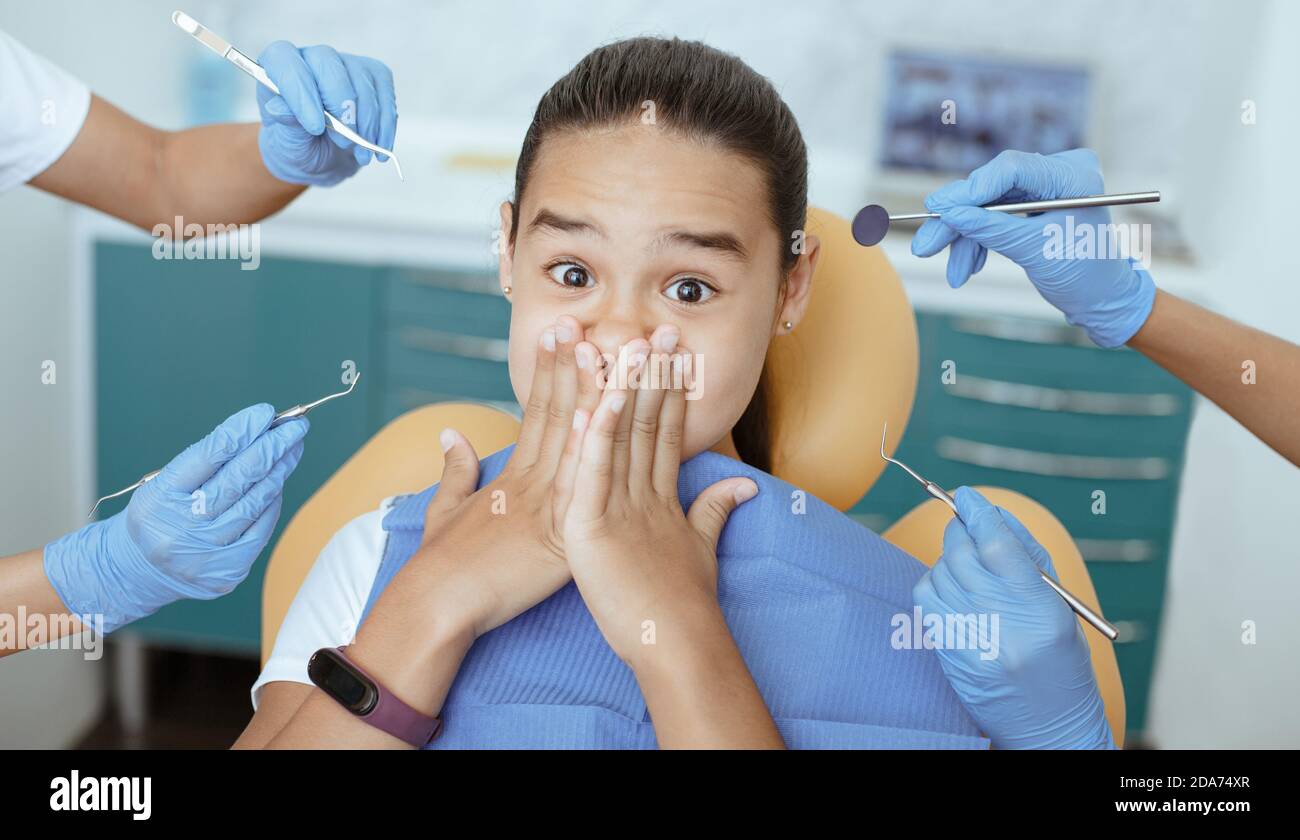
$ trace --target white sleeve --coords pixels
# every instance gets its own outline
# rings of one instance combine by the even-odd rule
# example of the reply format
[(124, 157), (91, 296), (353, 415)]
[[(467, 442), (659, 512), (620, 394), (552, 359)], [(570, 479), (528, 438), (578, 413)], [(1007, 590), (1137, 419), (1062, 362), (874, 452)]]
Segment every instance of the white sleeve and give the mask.
[(321, 552), (295, 596), (280, 628), (268, 661), (252, 688), (252, 703), (256, 711), (260, 687), (272, 682), (287, 681), (309, 684), (307, 661), (318, 648), (343, 646), (352, 642), (383, 557), (386, 540), (381, 521), (392, 506), (393, 497), (382, 501), (380, 508), (357, 517), (335, 533)]
[(81, 130), (89, 110), (91, 95), (86, 85), (62, 69), (33, 53), (0, 29), (0, 193), (25, 183), (43, 172), (63, 155)]

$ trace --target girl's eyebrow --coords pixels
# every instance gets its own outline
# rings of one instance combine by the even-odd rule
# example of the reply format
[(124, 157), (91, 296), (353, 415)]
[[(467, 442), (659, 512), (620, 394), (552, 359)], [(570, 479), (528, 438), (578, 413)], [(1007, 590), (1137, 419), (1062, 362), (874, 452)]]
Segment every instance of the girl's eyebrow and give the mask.
[(606, 238), (605, 232), (599, 225), (592, 221), (562, 216), (546, 208), (541, 208), (529, 224), (528, 232), (541, 231), (572, 232), (588, 234), (593, 234), (602, 238)]
[(662, 234), (649, 246), (647, 250), (657, 249), (669, 244), (679, 244), (718, 252), (722, 256), (743, 262), (748, 259), (748, 253), (738, 237), (726, 232), (708, 232), (700, 233), (683, 230), (671, 230)]
[[(707, 232), (697, 232), (682, 230), (671, 230), (663, 233), (648, 246), (646, 250), (656, 250), (673, 243), (718, 252), (724, 256), (742, 261), (748, 260), (748, 253), (739, 238), (725, 231)], [(529, 224), (528, 231), (548, 231), (578, 233), (606, 238), (605, 232), (597, 223), (585, 219), (566, 217), (542, 207)]]

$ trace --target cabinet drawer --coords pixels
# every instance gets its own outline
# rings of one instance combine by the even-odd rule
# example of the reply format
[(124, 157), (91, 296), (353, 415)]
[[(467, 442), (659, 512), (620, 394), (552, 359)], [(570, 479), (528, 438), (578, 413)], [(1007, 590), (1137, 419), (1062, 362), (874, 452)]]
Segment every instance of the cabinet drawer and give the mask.
[(494, 275), (452, 271), (420, 271), (404, 269), (390, 272), (385, 310), (390, 329), (408, 325), (467, 335), (503, 339), (508, 336), (510, 305), (501, 294)]
[[(1068, 527), (1082, 529), (1079, 535), (1116, 538), (1156, 538), (1167, 532), (1175, 509), (1176, 485), (1174, 481), (1138, 481), (1071, 479), (980, 466), (938, 458), (921, 474), (951, 491), (961, 485), (983, 485), (1006, 488), (1024, 494), (1044, 505)], [(1105, 493), (1105, 515), (1093, 515), (1094, 495), (1098, 491)], [(919, 485), (914, 492), (918, 502), (925, 500)]]
[(1094, 346), (1075, 328), (1042, 322), (996, 316), (930, 316), (920, 318), (923, 340), (927, 348), (938, 352), (932, 367), (922, 368), (922, 380), (940, 373), (939, 364), (948, 359), (955, 362), (957, 375), (970, 373), (987, 378), (1047, 387), (1058, 387), (1065, 380), (1071, 389), (1103, 393), (1180, 393), (1184, 389), (1176, 379), (1142, 356), (1128, 349), (1103, 350)]
[(1107, 615), (1108, 619), (1116, 623), (1120, 630), (1121, 635), (1114, 648), (1124, 687), (1127, 713), (1126, 727), (1131, 732), (1141, 732), (1145, 727), (1146, 715), (1157, 650), (1158, 613), (1145, 613), (1134, 615)]
[(942, 418), (944, 431), (956, 437), (972, 437), (994, 443), (1001, 442), (1021, 448), (1130, 456), (1151, 455), (1177, 460), (1182, 450), (1182, 434), (1188, 422), (1185, 398), (1171, 394), (1127, 395), (1054, 389), (1067, 402), (1071, 397), (1098, 396), (1103, 402), (1128, 395), (1140, 402), (1152, 401), (1157, 409), (1173, 408), (1174, 413), (1161, 415), (1091, 414), (995, 403), (961, 395), (974, 392), (969, 382), (990, 383), (989, 391), (1006, 392), (1020, 386), (1016, 383), (981, 379), (972, 375), (958, 374), (956, 382), (949, 385), (940, 384), (936, 375), (926, 396), (927, 409), (936, 417)]
[[(1145, 615), (1159, 610), (1162, 605), (1167, 567), (1164, 562), (1126, 563), (1102, 562), (1088, 562), (1087, 567), (1105, 615), (1110, 621), (1116, 621), (1126, 616)], [(1144, 621), (1141, 634), (1147, 637), (1153, 637), (1156, 629)], [(1126, 644), (1136, 639), (1125, 637)]]

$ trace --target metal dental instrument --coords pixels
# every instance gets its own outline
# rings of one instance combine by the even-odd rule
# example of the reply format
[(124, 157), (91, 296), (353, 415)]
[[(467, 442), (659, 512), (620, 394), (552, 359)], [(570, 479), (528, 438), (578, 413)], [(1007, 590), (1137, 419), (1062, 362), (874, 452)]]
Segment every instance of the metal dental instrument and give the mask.
[[(239, 68), (278, 96), (280, 92), (260, 65), (183, 12), (174, 10), (172, 17), (173, 23), (204, 45)], [(326, 110), (324, 114), (333, 129), (357, 145), (370, 151), (390, 157), (400, 179), (404, 180), (398, 159), (394, 152), (371, 143)]]
[[(1099, 632), (1113, 642), (1118, 638), (1120, 630), (1077, 598), (1039, 568), (1040, 576), (1070, 607), (1073, 611)], [(941, 501), (960, 519), (954, 498), (945, 490), (935, 483), (924, 478), (902, 462), (888, 456), (885, 451), (887, 422), (882, 432), (880, 455), (886, 461), (900, 467), (924, 487), (925, 491), (932, 497)]]
[[(1028, 213), (1064, 209), (1075, 209), (1102, 206), (1112, 206), (1160, 202), (1160, 191), (1134, 193), (1097, 195), (1083, 197), (1019, 202), (986, 206), (982, 209), (1010, 213)], [(892, 221), (939, 219), (941, 214), (929, 212), (906, 214), (890, 214), (881, 205), (869, 205), (858, 211), (852, 222), (852, 232), (855, 240), (862, 246), (874, 246), (884, 238)]]
[[(347, 389), (324, 397), (310, 403), (297, 405), (276, 414), (267, 429), (274, 428), (289, 420), (304, 416), (313, 409), (331, 400), (347, 395), (351, 393), (360, 377), (360, 372), (356, 372), (352, 381)], [(99, 506), (104, 502), (131, 492), (158, 476), (161, 470), (155, 470), (146, 474), (133, 484), (111, 494), (104, 496), (97, 500), (88, 515), (88, 519), (93, 518)]]

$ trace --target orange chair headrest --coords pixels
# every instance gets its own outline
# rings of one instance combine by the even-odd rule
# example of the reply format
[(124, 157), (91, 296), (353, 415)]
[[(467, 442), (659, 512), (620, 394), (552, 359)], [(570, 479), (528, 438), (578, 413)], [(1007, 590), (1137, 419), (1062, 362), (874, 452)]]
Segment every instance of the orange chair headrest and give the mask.
[(853, 239), (848, 221), (832, 213), (810, 207), (806, 235), (819, 237), (821, 250), (806, 316), (792, 333), (774, 339), (766, 364), (774, 436), (773, 473), (844, 511), (856, 504), (875, 482), (886, 464), (878, 455), (882, 426), (888, 421), (890, 453), (897, 445), (908, 422), (915, 395), (919, 361), (918, 340), (914, 315), (899, 278), (879, 248), (863, 248)]

